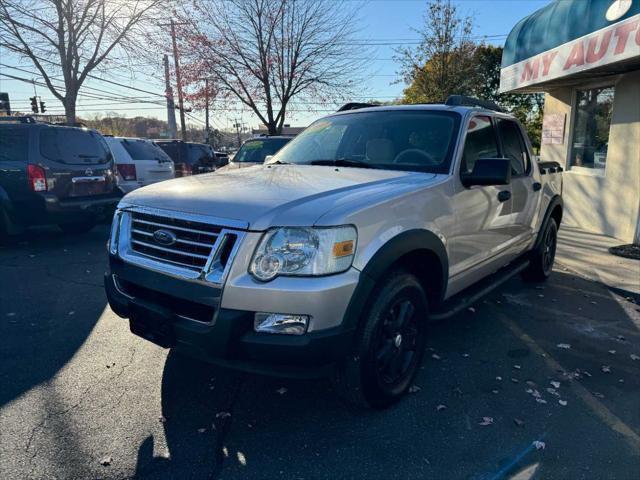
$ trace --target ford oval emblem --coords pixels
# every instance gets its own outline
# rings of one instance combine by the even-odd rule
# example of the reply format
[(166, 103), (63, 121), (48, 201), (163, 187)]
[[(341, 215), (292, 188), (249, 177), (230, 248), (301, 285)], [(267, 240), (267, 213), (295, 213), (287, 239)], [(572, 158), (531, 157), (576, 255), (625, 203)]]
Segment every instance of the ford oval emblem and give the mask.
[(155, 242), (161, 245), (166, 246), (170, 246), (175, 244), (177, 240), (177, 236), (171, 231), (164, 229), (158, 229), (153, 234), (153, 238)]

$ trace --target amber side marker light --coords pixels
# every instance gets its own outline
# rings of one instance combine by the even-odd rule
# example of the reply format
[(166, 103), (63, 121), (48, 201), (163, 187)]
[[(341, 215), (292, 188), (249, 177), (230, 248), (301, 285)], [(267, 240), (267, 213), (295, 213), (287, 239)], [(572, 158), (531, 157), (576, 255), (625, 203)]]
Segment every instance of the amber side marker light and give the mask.
[(354, 240), (347, 240), (349, 241), (344, 241), (333, 244), (333, 257), (342, 257), (347, 256), (353, 254), (354, 250)]

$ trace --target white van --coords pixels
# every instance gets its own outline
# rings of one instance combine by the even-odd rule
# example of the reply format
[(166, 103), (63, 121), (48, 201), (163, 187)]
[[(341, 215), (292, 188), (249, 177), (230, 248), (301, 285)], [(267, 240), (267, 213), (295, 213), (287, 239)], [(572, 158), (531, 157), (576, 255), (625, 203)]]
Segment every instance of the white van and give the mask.
[(166, 153), (151, 140), (136, 138), (112, 137), (104, 137), (108, 144), (113, 154), (117, 172), (117, 180), (119, 188), (126, 194), (142, 186), (174, 178), (175, 174), (174, 163)]

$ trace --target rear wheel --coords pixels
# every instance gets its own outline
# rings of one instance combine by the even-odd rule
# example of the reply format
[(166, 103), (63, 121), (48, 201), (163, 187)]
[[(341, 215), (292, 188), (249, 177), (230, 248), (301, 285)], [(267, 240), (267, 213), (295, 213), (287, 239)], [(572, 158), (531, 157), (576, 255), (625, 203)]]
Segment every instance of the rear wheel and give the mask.
[(76, 235), (86, 233), (93, 229), (96, 224), (96, 220), (87, 220), (85, 221), (75, 222), (71, 223), (59, 224), (59, 227), (64, 233)]
[(338, 392), (349, 404), (359, 407), (385, 408), (399, 401), (411, 385), (423, 358), (426, 340), (426, 330), (428, 307), (426, 296), (416, 277), (404, 271), (398, 271), (391, 273), (371, 297), (371, 306), (362, 322), (354, 350), (337, 370), (334, 380)]
[(530, 265), (521, 273), (524, 279), (530, 281), (543, 281), (547, 279), (552, 272), (557, 246), (557, 238), (558, 228), (556, 222), (553, 218), (549, 218), (543, 233), (542, 240), (536, 249), (531, 252), (530, 261)]

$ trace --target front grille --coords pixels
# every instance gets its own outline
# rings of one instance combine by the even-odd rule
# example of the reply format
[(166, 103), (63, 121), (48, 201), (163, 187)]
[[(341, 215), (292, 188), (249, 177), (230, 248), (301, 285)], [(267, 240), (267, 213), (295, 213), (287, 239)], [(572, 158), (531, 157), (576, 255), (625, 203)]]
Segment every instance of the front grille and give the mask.
[[(196, 271), (201, 271), (206, 265), (215, 244), (222, 232), (222, 227), (200, 222), (166, 217), (147, 213), (132, 212), (131, 223), (131, 249), (135, 252), (159, 261), (176, 265)], [(169, 246), (158, 243), (154, 238), (154, 231), (165, 230), (175, 234), (176, 242)], [(230, 240), (236, 240), (227, 238), (225, 244)], [(219, 258), (221, 263), (224, 258)]]

